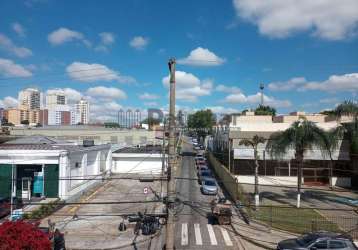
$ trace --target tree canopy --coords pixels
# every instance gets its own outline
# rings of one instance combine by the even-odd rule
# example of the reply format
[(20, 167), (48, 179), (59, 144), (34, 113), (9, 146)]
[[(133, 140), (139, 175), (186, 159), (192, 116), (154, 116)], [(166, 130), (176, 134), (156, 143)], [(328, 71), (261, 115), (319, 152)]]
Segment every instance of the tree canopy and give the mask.
[(272, 107), (263, 105), (259, 105), (255, 110), (255, 115), (268, 115), (275, 116), (276, 114), (276, 109)]
[(216, 122), (215, 117), (211, 110), (209, 109), (205, 109), (207, 110), (201, 110), (189, 115), (188, 118), (188, 128), (194, 129), (201, 133), (203, 135), (211, 132), (213, 126)]

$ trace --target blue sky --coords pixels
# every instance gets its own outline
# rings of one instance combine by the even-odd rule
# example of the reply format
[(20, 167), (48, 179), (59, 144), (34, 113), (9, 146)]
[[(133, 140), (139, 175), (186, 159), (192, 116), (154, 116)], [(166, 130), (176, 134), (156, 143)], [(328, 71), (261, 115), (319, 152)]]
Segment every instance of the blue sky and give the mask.
[(358, 16), (358, 0), (302, 1), (298, 3), (292, 0), (233, 0), (221, 1), (215, 0), (177, 1), (173, 0), (153, 1), (136, 0), (116, 1), (66, 1), (44, 0), (4, 1), (0, 2), (0, 105), (6, 107), (16, 105), (17, 91), (27, 87), (38, 87), (44, 92), (62, 90), (69, 94), (71, 103), (82, 97), (88, 98), (91, 103), (92, 116), (98, 119), (111, 119), (118, 109), (130, 107), (144, 109), (148, 107), (166, 108), (168, 102), (166, 78), (168, 74), (167, 60), (171, 57), (177, 58), (177, 106), (188, 111), (208, 107), (219, 113), (233, 112), (256, 107), (259, 101), (258, 89), (259, 83), (265, 83), (265, 103), (276, 107), (280, 113), (301, 110), (315, 112), (329, 108), (346, 99), (355, 99), (358, 88), (358, 42), (357, 38)]

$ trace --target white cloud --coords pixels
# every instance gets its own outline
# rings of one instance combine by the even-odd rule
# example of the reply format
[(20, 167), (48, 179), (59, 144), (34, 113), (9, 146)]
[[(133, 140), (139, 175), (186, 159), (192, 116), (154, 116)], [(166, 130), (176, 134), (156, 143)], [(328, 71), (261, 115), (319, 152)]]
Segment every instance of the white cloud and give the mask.
[(304, 91), (305, 90), (319, 90), (329, 92), (357, 92), (358, 90), (358, 73), (350, 73), (352, 74), (337, 75), (333, 75), (331, 76), (326, 80), (322, 82), (308, 82), (303, 86), (298, 90), (300, 90)]
[(24, 28), (20, 23), (16, 22), (14, 24), (13, 22), (11, 26), (12, 28), (15, 32), (16, 32), (18, 36), (23, 37), (27, 36), (26, 35), (25, 29)]
[(4, 99), (0, 99), (0, 107), (5, 108), (13, 108), (18, 106), (18, 100), (10, 96), (5, 97)]
[(189, 56), (185, 58), (179, 59), (178, 62), (180, 64), (196, 66), (217, 66), (223, 64), (226, 60), (217, 56), (216, 54), (205, 48), (198, 47), (190, 52)]
[(101, 32), (103, 33), (99, 33), (99, 35), (101, 39), (102, 44), (106, 45), (110, 45), (114, 43), (115, 41), (115, 37), (113, 33), (107, 32)]
[[(213, 88), (213, 84), (211, 80), (204, 80), (202, 81), (198, 78), (192, 74), (181, 71), (176, 71), (176, 98), (181, 100), (194, 102), (198, 100), (196, 99), (201, 96), (205, 96), (210, 95)], [(167, 88), (169, 88), (169, 76), (167, 76), (162, 79), (163, 85)]]
[(91, 102), (90, 111), (91, 120), (103, 122), (104, 121), (115, 121), (117, 118), (118, 111), (122, 108), (123, 108), (123, 106), (114, 101), (108, 101), (106, 102), (102, 101), (100, 102)]
[(264, 35), (275, 38), (282, 38), (287, 37), (297, 32), (308, 31), (313, 35), (328, 40), (340, 40), (352, 36), (356, 30), (358, 22), (358, 1), (356, 0), (266, 0), (233, 0), (234, 7), (238, 16), (258, 26), (259, 32)]
[(157, 95), (155, 94), (151, 94), (146, 92), (144, 93), (139, 95), (139, 98), (142, 100), (155, 100), (161, 98)]
[(268, 84), (268, 88), (272, 91), (286, 91), (290, 90), (295, 89), (300, 86), (301, 86), (307, 82), (305, 78), (303, 77), (294, 77), (287, 81), (279, 82), (273, 82)]
[(149, 42), (149, 38), (146, 38), (142, 36), (136, 36), (130, 41), (129, 45), (134, 48), (138, 50), (143, 50), (147, 46)]
[(68, 103), (71, 104), (78, 102), (82, 97), (83, 99), (83, 94), (80, 92), (74, 89), (70, 88), (56, 88), (54, 89), (50, 89), (45, 92), (48, 94), (62, 94), (66, 95)]
[(241, 89), (235, 86), (228, 86), (220, 84), (221, 85), (216, 86), (215, 90), (218, 91), (228, 93), (241, 93)]
[(294, 90), (302, 91), (313, 90), (317, 90), (329, 92), (358, 92), (358, 73), (349, 73), (351, 74), (338, 75), (334, 75), (330, 76), (327, 80), (321, 81), (309, 81), (303, 77), (296, 77), (291, 79), (287, 81), (277, 82), (273, 82), (268, 85), (269, 89), (273, 91), (283, 91)]
[(101, 64), (91, 64), (80, 62), (73, 62), (72, 64), (68, 65), (66, 69), (67, 73), (72, 79), (84, 82), (107, 81), (115, 81), (123, 83), (132, 83), (136, 81), (133, 77), (121, 75), (119, 72), (110, 69), (106, 66)]
[(87, 40), (85, 38), (83, 34), (77, 31), (72, 30), (62, 27), (52, 32), (48, 35), (48, 40), (51, 44), (55, 46), (63, 44), (67, 42), (76, 41), (76, 40), (79, 41), (83, 42), (87, 47), (91, 47), (91, 43)]
[(0, 58), (0, 74), (7, 77), (28, 77), (32, 76), (32, 72), (20, 65), (15, 63), (11, 60)]
[(94, 49), (96, 51), (104, 52), (108, 52), (109, 48), (109, 46), (113, 44), (115, 41), (115, 37), (113, 33), (107, 32), (101, 32), (103, 33), (99, 33), (99, 34), (101, 41)]
[(123, 99), (127, 98), (127, 96), (125, 92), (118, 88), (113, 87), (97, 86), (95, 87), (89, 88), (86, 92), (86, 94), (92, 97), (98, 98), (109, 99)]
[(30, 49), (23, 47), (19, 47), (14, 44), (11, 39), (10, 39), (6, 36), (5, 35), (0, 33), (0, 48), (4, 50), (9, 52), (9, 53), (13, 54), (18, 57), (23, 58), (27, 57), (32, 55), (32, 51)]
[[(261, 101), (261, 93), (257, 93), (253, 95), (249, 95), (247, 96), (241, 93), (237, 93), (239, 94), (231, 94), (225, 97), (224, 102), (228, 103), (237, 104), (235, 103), (250, 104), (259, 104)], [(269, 96), (264, 95), (264, 103), (265, 105), (269, 105), (278, 108), (286, 108), (291, 106), (292, 105), (290, 101), (288, 100), (279, 100)]]

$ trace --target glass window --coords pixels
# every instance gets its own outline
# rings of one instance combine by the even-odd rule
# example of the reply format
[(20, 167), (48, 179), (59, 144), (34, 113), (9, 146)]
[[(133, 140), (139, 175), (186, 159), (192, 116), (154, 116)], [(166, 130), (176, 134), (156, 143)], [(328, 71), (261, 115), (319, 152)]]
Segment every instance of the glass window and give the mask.
[(347, 247), (346, 243), (345, 243), (341, 241), (336, 240), (332, 240), (331, 242), (330, 240), (329, 248), (332, 249), (343, 249)]
[(316, 249), (328, 249), (327, 245), (327, 241), (320, 241), (318, 242), (313, 245)]

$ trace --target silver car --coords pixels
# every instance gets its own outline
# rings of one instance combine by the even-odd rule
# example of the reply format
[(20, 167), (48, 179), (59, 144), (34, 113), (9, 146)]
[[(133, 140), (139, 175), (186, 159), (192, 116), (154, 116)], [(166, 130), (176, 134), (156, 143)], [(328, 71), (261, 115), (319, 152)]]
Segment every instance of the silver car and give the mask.
[(216, 182), (215, 179), (211, 178), (204, 178), (202, 181), (202, 185), (201, 190), (203, 194), (212, 195), (216, 195), (218, 192), (218, 187)]
[(352, 239), (350, 236), (344, 235), (337, 233), (322, 231), (318, 231), (320, 232), (315, 232), (304, 235), (298, 238), (284, 240), (278, 243), (277, 250), (310, 250), (319, 249), (326, 250), (330, 249), (349, 250), (355, 250), (357, 249), (352, 241)]

